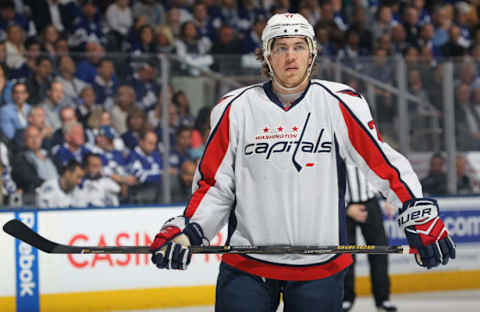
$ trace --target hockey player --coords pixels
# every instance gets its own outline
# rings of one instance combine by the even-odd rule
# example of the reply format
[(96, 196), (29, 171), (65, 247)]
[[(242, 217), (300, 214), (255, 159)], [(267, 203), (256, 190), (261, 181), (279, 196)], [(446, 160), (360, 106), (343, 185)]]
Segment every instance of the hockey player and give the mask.
[[(211, 131), (204, 153), (196, 171), (192, 197), (182, 215), (171, 219), (164, 224), (151, 246), (152, 260), (159, 268), (186, 269), (192, 255), (188, 246), (206, 244), (228, 222), (229, 230), (226, 244), (234, 245), (342, 245), (347, 243), (345, 220), (345, 162), (349, 161), (359, 167), (373, 185), (384, 193), (393, 207), (401, 207), (399, 218), (400, 227), (406, 232), (410, 245), (418, 250), (417, 262), (422, 266), (432, 268), (455, 257), (455, 247), (438, 215), (438, 206), (434, 200), (423, 198), (420, 184), (408, 161), (381, 140), (365, 99), (348, 85), (310, 78), (317, 51), (313, 28), (300, 14), (285, 13), (271, 16), (262, 34), (263, 64), (272, 80), (233, 91), (225, 95), (211, 112)], [(216, 311), (250, 311), (253, 306), (256, 311), (276, 311), (281, 293), (286, 311), (341, 311), (344, 271), (352, 262), (350, 254), (330, 255), (309, 255), (287, 254), (281, 255), (253, 254), (249, 255), (227, 254), (222, 257), (216, 292)]]

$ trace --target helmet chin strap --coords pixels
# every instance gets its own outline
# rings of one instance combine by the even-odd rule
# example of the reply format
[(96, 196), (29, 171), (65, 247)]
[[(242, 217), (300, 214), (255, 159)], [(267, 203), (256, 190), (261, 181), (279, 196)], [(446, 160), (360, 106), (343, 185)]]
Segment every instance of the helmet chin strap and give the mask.
[(301, 82), (296, 85), (292, 87), (287, 87), (283, 85), (282, 84), (276, 77), (273, 71), (272, 72), (272, 79), (278, 88), (287, 92), (289, 92), (293, 91), (305, 82), (309, 77), (309, 71), (306, 72), (305, 77)]

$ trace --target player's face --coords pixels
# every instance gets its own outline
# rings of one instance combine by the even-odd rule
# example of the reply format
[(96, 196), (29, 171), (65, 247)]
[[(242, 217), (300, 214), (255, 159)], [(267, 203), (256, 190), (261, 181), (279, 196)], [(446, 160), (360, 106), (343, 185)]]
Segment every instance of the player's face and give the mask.
[(307, 73), (307, 70), (312, 61), (312, 57), (306, 39), (299, 37), (290, 37), (288, 38), (281, 38), (274, 41), (271, 54), (269, 57), (273, 72), (277, 81), (286, 87), (293, 87), (299, 85), (304, 80)]

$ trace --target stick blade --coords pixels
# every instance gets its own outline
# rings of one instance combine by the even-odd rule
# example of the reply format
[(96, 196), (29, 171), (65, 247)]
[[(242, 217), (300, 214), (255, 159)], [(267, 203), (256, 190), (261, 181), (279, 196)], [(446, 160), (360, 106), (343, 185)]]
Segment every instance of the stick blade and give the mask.
[(12, 219), (6, 223), (3, 227), (4, 232), (36, 248), (48, 253), (52, 253), (56, 247), (56, 244), (41, 236), (34, 231), (18, 219)]

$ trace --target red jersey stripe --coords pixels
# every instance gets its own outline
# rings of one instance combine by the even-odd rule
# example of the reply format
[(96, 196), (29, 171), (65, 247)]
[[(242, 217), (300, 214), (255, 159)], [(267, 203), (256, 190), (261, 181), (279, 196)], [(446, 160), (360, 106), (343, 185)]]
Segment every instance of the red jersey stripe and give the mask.
[(399, 199), (403, 202), (413, 198), (413, 197), (410, 191), (401, 180), (397, 169), (390, 164), (386, 159), (378, 146), (366, 132), (349, 110), (345, 106), (342, 102), (339, 101), (339, 105), (344, 119), (347, 125), (349, 138), (353, 146), (366, 162), (370, 169), (375, 172), (377, 176), (390, 181), (390, 187), (395, 193)]
[(193, 194), (191, 199), (186, 207), (184, 215), (187, 217), (191, 218), (200, 204), (203, 198), (210, 188), (216, 184), (215, 176), (225, 156), (229, 146), (229, 127), (230, 123), (229, 118), (229, 113), (231, 106), (231, 102), (225, 110), (212, 135), (208, 143), (201, 161), (199, 167), (202, 178), (198, 183), (199, 187)]
[(320, 279), (328, 277), (338, 273), (346, 268), (354, 262), (350, 254), (343, 254), (323, 264), (307, 266), (298, 266), (278, 265), (264, 262), (245, 257), (238, 254), (226, 254), (221, 258), (224, 262), (242, 271), (255, 275), (271, 279), (297, 281), (304, 281)]

